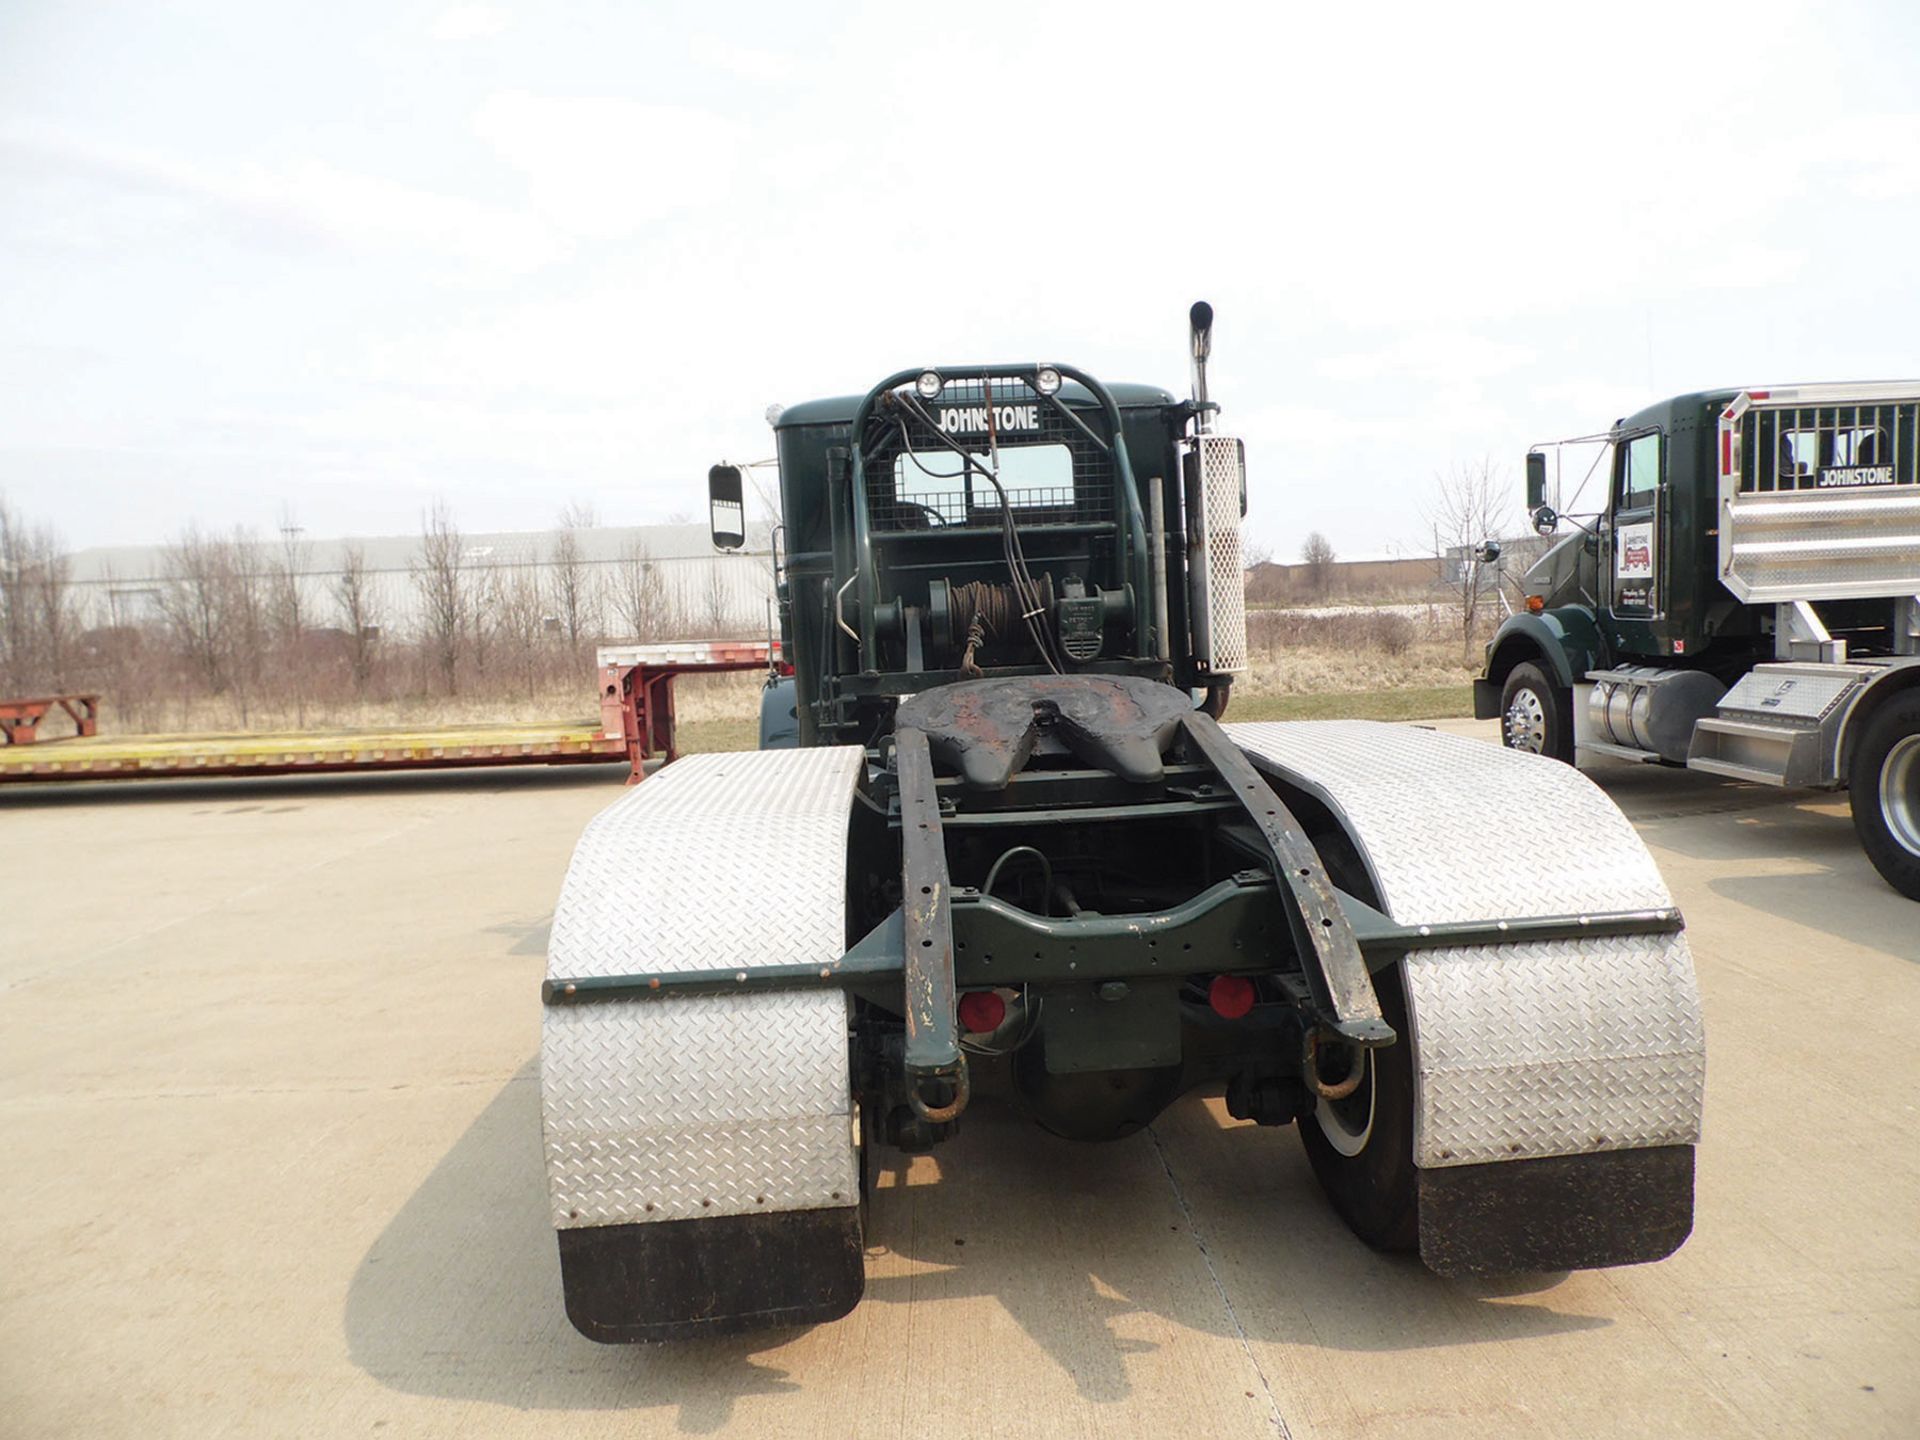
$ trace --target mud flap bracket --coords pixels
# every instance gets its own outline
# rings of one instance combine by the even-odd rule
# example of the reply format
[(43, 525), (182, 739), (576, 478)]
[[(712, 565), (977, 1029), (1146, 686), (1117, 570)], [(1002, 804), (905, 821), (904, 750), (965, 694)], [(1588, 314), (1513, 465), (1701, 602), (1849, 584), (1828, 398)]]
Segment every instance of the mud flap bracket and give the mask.
[(1182, 719), (1188, 739), (1231, 790), (1265, 841), (1287, 902), (1285, 907), (1316, 1016), (1322, 1025), (1353, 1046), (1370, 1047), (1394, 1043), (1395, 1033), (1384, 1019), (1353, 926), (1315, 848), (1293, 814), (1213, 717), (1191, 710)]

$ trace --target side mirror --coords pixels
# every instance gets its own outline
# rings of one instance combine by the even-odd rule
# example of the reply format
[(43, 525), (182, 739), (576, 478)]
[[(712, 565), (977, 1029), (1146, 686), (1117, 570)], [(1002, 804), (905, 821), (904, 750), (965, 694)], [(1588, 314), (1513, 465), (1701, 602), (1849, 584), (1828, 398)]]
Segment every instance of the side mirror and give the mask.
[(1529, 511), (1537, 511), (1545, 505), (1546, 473), (1546, 458), (1543, 452), (1531, 451), (1526, 455), (1526, 504)]
[(741, 549), (745, 542), (743, 477), (739, 467), (720, 463), (709, 469), (710, 528), (713, 545), (720, 550), (733, 551)]
[(1500, 558), (1502, 551), (1500, 544), (1493, 540), (1485, 540), (1474, 551), (1475, 557), (1480, 563), (1490, 565), (1496, 563)]
[(1531, 518), (1535, 533), (1543, 537), (1551, 536), (1557, 529), (1560, 517), (1548, 506), (1542, 505), (1532, 512)]

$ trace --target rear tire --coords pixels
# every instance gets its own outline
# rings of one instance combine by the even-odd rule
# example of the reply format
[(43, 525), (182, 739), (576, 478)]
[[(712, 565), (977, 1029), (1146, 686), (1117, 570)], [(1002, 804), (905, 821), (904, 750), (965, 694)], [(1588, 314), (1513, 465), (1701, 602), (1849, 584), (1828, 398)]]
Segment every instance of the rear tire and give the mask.
[(1341, 1101), (1318, 1100), (1315, 1112), (1299, 1120), (1299, 1131), (1311, 1166), (1333, 1206), (1357, 1236), (1376, 1249), (1405, 1253), (1418, 1249), (1417, 1174), (1412, 1155), (1413, 1099), (1412, 1032), (1407, 1020), (1402, 969), (1396, 965), (1373, 976), (1383, 1015), (1396, 1032), (1395, 1044), (1369, 1051), (1367, 1076), (1353, 1095)]
[(1539, 666), (1522, 662), (1509, 673), (1502, 690), (1501, 705), (1502, 744), (1508, 748), (1542, 755), (1568, 763), (1574, 762), (1572, 692), (1555, 684)]
[(1857, 744), (1848, 771), (1852, 817), (1861, 844), (1871, 863), (1894, 889), (1910, 899), (1920, 900), (1920, 690), (1909, 690), (1888, 700), (1868, 723)]

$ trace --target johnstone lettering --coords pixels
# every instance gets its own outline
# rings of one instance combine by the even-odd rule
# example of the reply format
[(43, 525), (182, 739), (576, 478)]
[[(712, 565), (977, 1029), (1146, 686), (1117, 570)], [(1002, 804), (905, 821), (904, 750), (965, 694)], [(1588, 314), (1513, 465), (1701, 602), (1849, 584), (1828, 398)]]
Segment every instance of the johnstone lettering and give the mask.
[(1818, 476), (1818, 488), (1888, 485), (1896, 484), (1893, 466), (1856, 466), (1823, 470)]
[[(966, 434), (985, 433), (988, 428), (988, 409), (984, 406), (943, 408), (936, 413), (940, 431), (951, 434)], [(1020, 405), (999, 405), (992, 407), (994, 428), (998, 431), (1036, 431), (1040, 429), (1039, 408), (1036, 404)]]

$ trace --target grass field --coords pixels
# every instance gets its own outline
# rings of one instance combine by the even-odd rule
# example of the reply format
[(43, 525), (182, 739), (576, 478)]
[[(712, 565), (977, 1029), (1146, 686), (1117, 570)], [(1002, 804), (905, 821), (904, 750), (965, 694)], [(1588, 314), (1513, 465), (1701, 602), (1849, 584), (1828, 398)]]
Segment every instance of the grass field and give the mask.
[[(1388, 721), (1412, 721), (1466, 716), (1472, 713), (1471, 687), (1465, 683), (1388, 690), (1307, 694), (1253, 694), (1234, 697), (1225, 718), (1230, 721), (1360, 719)], [(709, 714), (696, 718), (683, 718), (677, 728), (683, 754), (751, 749), (757, 744), (758, 716)]]
[(1409, 721), (1470, 716), (1472, 712), (1472, 690), (1469, 682), (1392, 689), (1320, 693), (1235, 695), (1224, 718), (1229, 721), (1360, 719), (1390, 721)]
[[(1385, 611), (1306, 617), (1262, 612), (1253, 619), (1248, 670), (1237, 679), (1228, 720), (1369, 719), (1403, 721), (1470, 715), (1472, 663), (1464, 658), (1458, 634), (1436, 619), (1421, 622)], [(590, 676), (582, 675), (519, 688), (497, 683), (491, 690), (450, 696), (416, 694), (363, 699), (311, 696), (302, 704), (257, 702), (241, 710), (231, 696), (195, 697), (183, 691), (145, 708), (122, 705), (111, 693), (103, 699), (101, 732), (116, 737), (144, 732), (231, 733), (258, 731), (321, 733), (349, 730), (597, 721), (598, 709)], [(749, 749), (756, 744), (761, 674), (746, 672), (682, 678), (675, 688), (681, 748), (688, 753)]]

